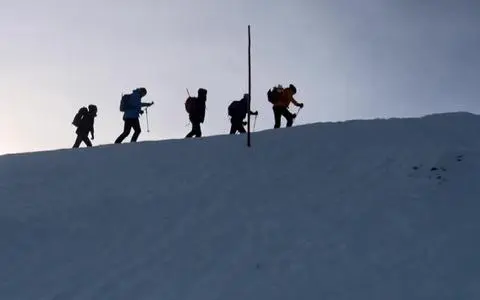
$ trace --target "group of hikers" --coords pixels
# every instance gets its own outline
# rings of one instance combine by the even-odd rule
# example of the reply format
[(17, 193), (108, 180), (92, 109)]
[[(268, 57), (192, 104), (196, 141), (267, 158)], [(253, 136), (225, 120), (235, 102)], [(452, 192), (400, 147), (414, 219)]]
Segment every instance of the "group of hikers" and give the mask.
[[(125, 138), (129, 135), (132, 129), (134, 132), (131, 138), (131, 142), (136, 142), (141, 132), (139, 117), (146, 112), (141, 108), (153, 106), (154, 102), (142, 102), (142, 98), (147, 95), (147, 90), (143, 86), (134, 90), (129, 94), (122, 95), (120, 103), (120, 110), (123, 114), (124, 127), (123, 132), (119, 135), (115, 141), (116, 144), (122, 143)], [(291, 127), (297, 114), (289, 112), (289, 106), (291, 103), (299, 108), (303, 108), (304, 104), (295, 100), (294, 96), (297, 91), (296, 87), (292, 84), (287, 87), (278, 85), (268, 90), (267, 95), (267, 99), (273, 105), (274, 119), (274, 128), (280, 128), (282, 116), (286, 119), (286, 127)], [(77, 137), (72, 148), (78, 148), (82, 142), (88, 147), (93, 146), (88, 134), (94, 140), (94, 120), (97, 115), (97, 105), (90, 104), (88, 107), (82, 107), (76, 114), (72, 123), (76, 128)], [(185, 138), (202, 137), (201, 125), (205, 120), (205, 115), (207, 96), (207, 90), (199, 87), (196, 98), (189, 95), (185, 102), (185, 109), (188, 114), (192, 128)], [(248, 123), (244, 121), (248, 114), (258, 116), (258, 111), (249, 111), (250, 103), (250, 99), (249, 94), (244, 94), (242, 99), (233, 101), (228, 105), (228, 114), (230, 118), (231, 125), (230, 134), (246, 133), (244, 126)]]

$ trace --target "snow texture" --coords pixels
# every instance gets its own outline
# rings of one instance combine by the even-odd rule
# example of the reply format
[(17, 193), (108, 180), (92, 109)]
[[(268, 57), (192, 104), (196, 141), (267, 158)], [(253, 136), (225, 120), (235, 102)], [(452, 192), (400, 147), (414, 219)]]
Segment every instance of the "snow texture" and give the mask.
[(409, 119), (367, 120), (315, 124), (255, 133), (252, 137), (252, 148), (246, 148), (246, 136), (218, 136), (199, 139), (160, 141), (0, 156), (0, 299), (17, 300), (158, 299), (167, 300), (374, 299), (480, 299), (480, 221), (478, 217), (480, 196), (480, 116), (467, 113), (449, 113)]

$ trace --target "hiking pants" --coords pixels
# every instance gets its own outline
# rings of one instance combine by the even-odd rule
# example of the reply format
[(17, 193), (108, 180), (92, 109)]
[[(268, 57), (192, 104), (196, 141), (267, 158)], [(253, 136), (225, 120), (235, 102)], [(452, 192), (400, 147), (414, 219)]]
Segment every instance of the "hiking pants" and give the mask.
[(129, 135), (132, 128), (134, 129), (134, 134), (132, 135), (131, 142), (136, 142), (141, 132), (141, 130), (140, 123), (138, 118), (134, 119), (125, 119), (124, 122), (124, 130), (123, 132), (115, 141), (116, 144), (120, 143)]
[(238, 131), (240, 133), (245, 133), (246, 131), (243, 125), (243, 120), (241, 120), (231, 119), (231, 125), (230, 134), (234, 134)]
[(186, 138), (190, 138), (194, 136), (199, 137), (203, 136), (202, 135), (201, 129), (200, 122), (193, 122), (192, 120), (192, 130), (187, 134)]
[(275, 123), (274, 128), (279, 128), (281, 125), (281, 119), (282, 115), (287, 121), (286, 127), (291, 127), (293, 124), (294, 114), (293, 114), (289, 111), (287, 107), (274, 107), (276, 106), (273, 107)]
[(80, 144), (83, 142), (85, 143), (87, 147), (92, 147), (92, 144), (89, 138), (88, 137), (88, 133), (77, 133), (77, 137), (75, 142), (73, 146), (73, 148), (79, 148)]

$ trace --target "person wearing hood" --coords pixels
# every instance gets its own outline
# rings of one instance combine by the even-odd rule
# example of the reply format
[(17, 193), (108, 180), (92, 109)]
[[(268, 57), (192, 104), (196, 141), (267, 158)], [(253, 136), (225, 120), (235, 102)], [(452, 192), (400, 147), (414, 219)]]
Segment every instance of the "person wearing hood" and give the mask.
[(82, 107), (75, 116), (74, 120), (73, 120), (72, 124), (77, 127), (76, 131), (77, 137), (74, 143), (73, 148), (79, 148), (82, 142), (88, 147), (92, 147), (92, 143), (88, 136), (90, 132), (92, 141), (94, 138), (94, 120), (97, 115), (98, 110), (96, 105), (91, 104), (87, 107)]
[(280, 86), (276, 89), (278, 92), (272, 101), (268, 101), (273, 102), (274, 122), (274, 128), (281, 128), (281, 118), (283, 117), (287, 120), (286, 127), (291, 127), (293, 124), (293, 122), (297, 115), (295, 113), (291, 113), (288, 108), (291, 103), (298, 107), (303, 108), (304, 104), (297, 101), (294, 97), (297, 91), (296, 87), (291, 83), (288, 88), (283, 88)]
[(142, 107), (148, 107), (154, 104), (153, 102), (147, 103), (141, 101), (143, 97), (147, 94), (147, 90), (142, 87), (134, 90), (129, 94), (123, 95), (120, 107), (120, 111), (123, 111), (124, 128), (123, 132), (118, 137), (115, 141), (116, 144), (122, 143), (122, 142), (130, 133), (133, 128), (134, 132), (131, 139), (131, 142), (136, 142), (141, 132), (141, 128), (139, 118), (143, 112)]
[(191, 131), (187, 134), (185, 138), (202, 137), (201, 125), (205, 120), (206, 105), (207, 97), (207, 89), (203, 88), (199, 88), (197, 93), (197, 97), (193, 97), (189, 96), (185, 102), (185, 109), (189, 116), (189, 119), (192, 125)]
[[(249, 94), (244, 94), (241, 100), (232, 101), (228, 108), (228, 113), (231, 118), (230, 120), (231, 124), (230, 134), (236, 134), (237, 130), (240, 133), (245, 133), (246, 131), (244, 127), (246, 123), (244, 120), (247, 115), (249, 108), (249, 98), (250, 100)], [(250, 111), (250, 115), (258, 115), (258, 111), (254, 112)]]

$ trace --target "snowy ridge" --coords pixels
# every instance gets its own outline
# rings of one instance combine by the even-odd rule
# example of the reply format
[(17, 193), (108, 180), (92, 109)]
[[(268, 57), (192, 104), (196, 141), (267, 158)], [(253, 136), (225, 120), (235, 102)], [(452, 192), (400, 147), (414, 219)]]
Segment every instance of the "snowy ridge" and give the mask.
[(173, 140), (0, 156), (0, 299), (129, 299), (196, 300), (209, 299), (480, 299), (479, 229), (480, 116), (466, 113), (452, 113), (417, 118), (324, 123), (254, 133), (251, 148), (245, 147), (245, 136), (218, 136), (193, 140)]

